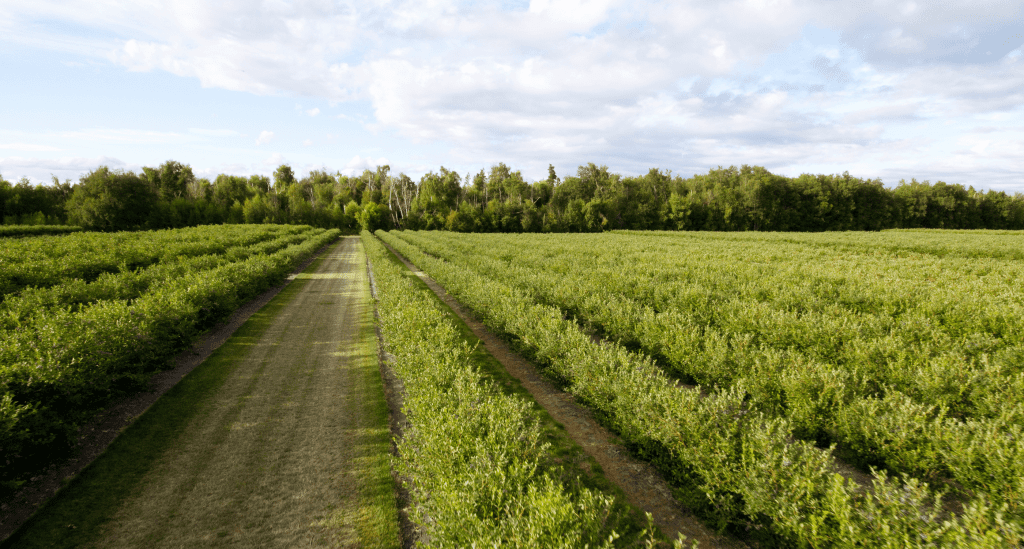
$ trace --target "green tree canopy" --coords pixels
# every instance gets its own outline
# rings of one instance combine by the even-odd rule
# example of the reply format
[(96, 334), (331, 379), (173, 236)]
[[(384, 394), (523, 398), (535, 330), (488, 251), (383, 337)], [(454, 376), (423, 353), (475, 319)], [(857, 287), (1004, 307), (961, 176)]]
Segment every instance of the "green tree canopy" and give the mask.
[(196, 180), (190, 165), (185, 165), (173, 160), (169, 160), (157, 168), (143, 167), (143, 173), (145, 177), (154, 187), (157, 191), (161, 200), (170, 201), (176, 198), (189, 196), (189, 187), (194, 185)]
[(68, 218), (71, 223), (93, 230), (107, 231), (122, 230), (134, 230), (147, 228), (151, 214), (159, 200), (158, 192), (150, 181), (130, 171), (111, 170), (106, 166), (101, 166), (95, 170), (83, 176), (67, 203)]
[(274, 188), (276, 192), (282, 192), (297, 181), (292, 168), (286, 164), (281, 164), (276, 170), (274, 174)]

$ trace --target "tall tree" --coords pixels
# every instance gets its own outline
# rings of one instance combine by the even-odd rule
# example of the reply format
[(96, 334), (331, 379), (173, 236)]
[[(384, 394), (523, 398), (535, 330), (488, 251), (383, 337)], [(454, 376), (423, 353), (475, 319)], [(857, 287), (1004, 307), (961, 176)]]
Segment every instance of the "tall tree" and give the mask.
[(150, 217), (159, 199), (158, 192), (150, 181), (130, 171), (111, 171), (107, 166), (102, 166), (82, 177), (67, 204), (69, 219), (72, 223), (93, 230), (109, 231), (114, 230), (132, 230), (146, 228)]
[(188, 196), (189, 185), (193, 183), (196, 179), (190, 166), (173, 160), (168, 160), (157, 168), (143, 167), (144, 175), (157, 191), (160, 199), (164, 201), (170, 201), (176, 198)]
[(295, 183), (296, 179), (292, 168), (286, 164), (282, 164), (276, 169), (273, 177), (274, 179), (274, 192), (280, 194), (286, 191), (288, 187)]

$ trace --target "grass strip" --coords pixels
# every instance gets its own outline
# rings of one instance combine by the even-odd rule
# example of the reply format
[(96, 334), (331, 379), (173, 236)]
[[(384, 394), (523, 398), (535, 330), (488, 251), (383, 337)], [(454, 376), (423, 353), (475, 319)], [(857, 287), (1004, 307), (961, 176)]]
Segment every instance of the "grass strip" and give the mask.
[[(357, 457), (360, 500), (359, 511), (356, 519), (359, 547), (375, 548), (398, 547), (400, 542), (395, 484), (391, 472), (391, 433), (389, 427), (389, 411), (385, 397), (378, 361), (377, 342), (373, 312), (374, 305), (368, 282), (360, 286), (360, 300), (363, 304), (359, 320), (359, 331), (355, 369), (360, 379), (359, 383), (368, 393), (368, 398), (363, 399), (364, 425), (372, 425), (361, 433)], [(366, 257), (360, 240), (358, 258), (355, 264), (360, 267), (366, 264)]]

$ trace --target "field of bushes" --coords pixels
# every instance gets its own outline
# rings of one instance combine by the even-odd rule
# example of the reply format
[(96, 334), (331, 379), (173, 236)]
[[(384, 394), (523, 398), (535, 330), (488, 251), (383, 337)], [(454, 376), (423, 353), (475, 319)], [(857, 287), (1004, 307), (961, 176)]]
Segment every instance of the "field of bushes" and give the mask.
[[(620, 438), (632, 453), (660, 470), (683, 505), (715, 529), (762, 547), (1020, 547), (1024, 534), (1024, 232), (899, 230), (870, 233), (804, 233), (619, 231), (595, 234), (468, 234), (445, 231), (362, 232), (373, 282), (384, 357), (400, 384), (406, 425), (392, 465), (409, 490), (408, 516), (429, 546), (622, 547), (655, 543), (615, 495), (572, 479), (551, 452), (530, 398), (504, 389), (469, 359), (474, 352), (438, 300), (399, 263), (387, 247), (414, 263)], [(113, 398), (138, 390), (198, 335), (286, 275), (319, 248), (337, 238), (338, 231), (291, 225), (221, 225), (184, 229), (111, 233), (41, 229), (4, 238), (0, 256), (0, 476), (5, 492), (17, 488), (42, 455), (71, 448), (77, 427)]]
[[(1005, 547), (1020, 544), (1024, 517), (1024, 398), (1024, 295), (1020, 293), (1022, 233), (901, 231), (877, 234), (631, 233), (595, 235), (471, 235), (398, 231), (377, 235), (416, 264), (592, 410), (638, 454), (654, 463), (679, 489), (687, 504), (717, 527), (786, 546), (831, 547)], [(852, 464), (861, 474), (844, 474)]]

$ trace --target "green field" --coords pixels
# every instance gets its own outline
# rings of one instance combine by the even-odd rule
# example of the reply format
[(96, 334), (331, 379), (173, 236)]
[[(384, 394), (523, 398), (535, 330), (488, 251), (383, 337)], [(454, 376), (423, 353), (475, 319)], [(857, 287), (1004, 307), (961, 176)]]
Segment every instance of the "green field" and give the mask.
[[(694, 513), (727, 547), (1020, 547), (1024, 531), (1024, 232), (918, 230), (845, 233), (616, 232), (599, 234), (483, 234), (395, 231), (346, 239), (306, 271), (216, 354), (150, 410), (12, 540), (40, 539), (39, 545), (154, 546), (276, 545), (391, 546), (418, 541), (430, 546), (599, 547), (667, 546), (667, 541), (602, 473), (586, 447), (577, 445), (454, 314), (399, 258), (422, 270), (621, 443), (623, 452), (655, 467), (670, 485), (680, 513)], [(114, 396), (133, 392), (204, 330), (288, 273), (338, 233), (298, 226), (250, 225), (127, 233), (78, 233), (3, 239), (0, 261), (0, 447), (15, 460), (0, 467), (9, 490), (22, 482), (32, 456), (68, 444), (78, 424)], [(385, 392), (402, 403), (389, 452), (383, 398)], [(372, 278), (382, 365), (378, 375), (368, 304)], [(403, 487), (399, 521), (389, 468)]]
[[(901, 543), (983, 545), (991, 538), (995, 546), (1018, 543), (1024, 516), (1024, 304), (1020, 233), (907, 232), (800, 235), (751, 233), (633, 233), (590, 235), (459, 235), (441, 232), (377, 233), (446, 288), (595, 411), (639, 454), (655, 462), (687, 495), (686, 502), (724, 529), (762, 528), (780, 543), (812, 546)], [(851, 465), (872, 476), (839, 473)]]

